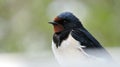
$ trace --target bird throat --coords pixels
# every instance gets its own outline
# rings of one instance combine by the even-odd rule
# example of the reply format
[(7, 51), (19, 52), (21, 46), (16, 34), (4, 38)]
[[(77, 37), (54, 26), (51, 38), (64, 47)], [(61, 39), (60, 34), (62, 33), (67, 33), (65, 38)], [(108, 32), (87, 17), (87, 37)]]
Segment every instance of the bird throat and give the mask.
[(55, 33), (60, 32), (64, 30), (63, 26), (59, 24), (55, 25), (54, 26), (54, 31)]
[(61, 46), (62, 41), (67, 39), (70, 32), (70, 30), (64, 30), (64, 31), (56, 33), (54, 33), (53, 38), (54, 44), (55, 42), (57, 49), (60, 45)]

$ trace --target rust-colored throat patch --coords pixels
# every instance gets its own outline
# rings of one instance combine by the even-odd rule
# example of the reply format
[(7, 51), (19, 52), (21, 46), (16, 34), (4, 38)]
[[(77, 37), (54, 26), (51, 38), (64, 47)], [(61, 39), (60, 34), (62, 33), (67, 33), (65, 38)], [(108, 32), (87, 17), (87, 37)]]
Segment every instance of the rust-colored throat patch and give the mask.
[(64, 30), (63, 26), (59, 24), (55, 25), (53, 25), (54, 27), (54, 32), (60, 32)]

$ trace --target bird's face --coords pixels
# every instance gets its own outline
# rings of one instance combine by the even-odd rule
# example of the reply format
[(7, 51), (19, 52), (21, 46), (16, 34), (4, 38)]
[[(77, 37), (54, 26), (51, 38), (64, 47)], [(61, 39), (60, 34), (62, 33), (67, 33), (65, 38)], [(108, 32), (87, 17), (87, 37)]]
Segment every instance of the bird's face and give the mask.
[(63, 25), (64, 19), (62, 19), (58, 17), (56, 17), (53, 22), (48, 22), (54, 26), (54, 31), (55, 33), (63, 31), (65, 29)]
[(55, 33), (64, 31), (65, 30), (72, 30), (72, 29), (80, 26), (81, 25), (80, 21), (71, 13), (69, 12), (66, 12), (62, 13), (56, 17), (55, 18), (53, 22), (48, 22), (54, 26), (54, 31)]

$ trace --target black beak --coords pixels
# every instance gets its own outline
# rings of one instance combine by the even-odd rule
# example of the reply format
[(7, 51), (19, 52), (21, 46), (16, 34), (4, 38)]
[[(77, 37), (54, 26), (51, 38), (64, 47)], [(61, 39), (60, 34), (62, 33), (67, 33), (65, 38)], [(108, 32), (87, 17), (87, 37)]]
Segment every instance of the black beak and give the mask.
[(57, 25), (59, 23), (53, 22), (47, 22), (54, 25)]

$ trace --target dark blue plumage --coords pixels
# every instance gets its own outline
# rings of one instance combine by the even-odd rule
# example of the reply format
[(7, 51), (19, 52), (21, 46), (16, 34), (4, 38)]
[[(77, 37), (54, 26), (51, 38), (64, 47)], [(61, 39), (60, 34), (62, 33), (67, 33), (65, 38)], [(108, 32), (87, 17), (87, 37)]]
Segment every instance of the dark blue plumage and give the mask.
[(103, 45), (100, 45), (100, 44), (88, 31), (83, 28), (81, 29), (82, 28), (78, 29), (73, 29), (72, 33), (70, 34), (74, 37), (73, 38), (80, 42), (82, 46), (84, 46), (86, 47), (82, 49), (88, 54), (91, 55), (98, 57), (106, 58), (107, 59), (111, 59), (111, 57), (107, 51), (101, 46)]
[(65, 24), (67, 23), (64, 24), (67, 25), (67, 26), (63, 26), (66, 27), (72, 28), (68, 26), (69, 25), (67, 24), (70, 24), (70, 26), (74, 27), (82, 27), (82, 25), (78, 18), (74, 16), (71, 12), (64, 12), (57, 16), (57, 17), (62, 19), (63, 20), (67, 21), (68, 22), (70, 23)]

